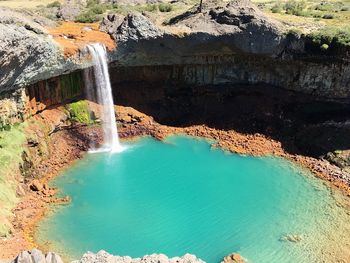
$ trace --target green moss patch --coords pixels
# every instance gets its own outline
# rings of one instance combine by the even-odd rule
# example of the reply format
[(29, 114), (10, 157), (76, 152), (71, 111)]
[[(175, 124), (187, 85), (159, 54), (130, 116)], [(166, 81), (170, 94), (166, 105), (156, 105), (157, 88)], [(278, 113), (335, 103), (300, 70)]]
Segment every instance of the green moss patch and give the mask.
[(94, 123), (94, 121), (89, 110), (89, 107), (87, 101), (82, 101), (84, 100), (72, 103), (66, 105), (66, 108), (69, 118), (74, 121), (80, 123), (86, 124), (90, 124)]

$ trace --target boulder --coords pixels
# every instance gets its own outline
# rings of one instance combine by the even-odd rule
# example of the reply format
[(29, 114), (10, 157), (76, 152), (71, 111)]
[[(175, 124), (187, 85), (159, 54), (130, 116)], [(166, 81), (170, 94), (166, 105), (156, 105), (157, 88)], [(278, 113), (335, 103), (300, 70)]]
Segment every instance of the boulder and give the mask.
[(42, 191), (44, 189), (44, 185), (37, 179), (35, 179), (31, 182), (30, 187), (30, 189), (33, 191), (37, 192), (38, 191)]
[(47, 263), (63, 263), (62, 259), (61, 258), (58, 254), (51, 252), (49, 252), (47, 253), (45, 258)]
[(146, 255), (141, 258), (132, 258), (128, 256), (114, 256), (102, 250), (95, 254), (91, 252), (86, 252), (80, 260), (73, 261), (72, 263), (92, 263), (90, 262), (99, 263), (141, 263), (139, 262), (148, 263), (155, 263), (153, 262), (162, 263), (203, 263), (205, 262), (193, 255), (187, 254), (181, 257), (169, 258), (163, 254), (156, 254)]
[[(162, 36), (164, 32), (160, 29), (144, 15), (134, 12), (136, 13), (131, 13), (126, 16), (121, 24), (117, 27), (117, 31), (112, 34), (115, 40), (124, 42), (129, 40), (138, 41), (142, 39), (155, 39)], [(115, 23), (119, 23), (117, 19)]]
[(46, 260), (44, 255), (40, 250), (33, 248), (35, 249), (32, 249), (30, 253), (33, 261), (35, 263), (46, 263)]
[(74, 21), (75, 17), (79, 15), (86, 1), (76, 0), (67, 0), (58, 8), (57, 13), (57, 17), (63, 19), (63, 20)]
[(241, 256), (241, 255), (237, 253), (233, 253), (225, 257), (223, 261), (220, 262), (222, 263), (244, 263), (247, 261), (242, 257)]
[(30, 254), (28, 251), (24, 251), (20, 253), (17, 257), (12, 263), (34, 263)]
[(118, 27), (123, 23), (125, 16), (116, 14), (110, 14), (106, 16), (105, 16), (100, 24), (100, 31), (106, 32), (112, 36), (114, 36), (114, 33), (117, 32)]

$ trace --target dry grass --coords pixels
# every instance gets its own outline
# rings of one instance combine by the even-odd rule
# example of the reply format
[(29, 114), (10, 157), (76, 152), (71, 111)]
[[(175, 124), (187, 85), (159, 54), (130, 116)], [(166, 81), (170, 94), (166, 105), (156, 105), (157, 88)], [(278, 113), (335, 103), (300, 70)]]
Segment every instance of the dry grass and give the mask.
[[(54, 1), (55, 0), (26, 0), (28, 1), (22, 0), (0, 0), (0, 7), (6, 7), (16, 9), (24, 9), (22, 8), (30, 9), (34, 9), (41, 6), (45, 6), (50, 3)], [(59, 2), (63, 3), (65, 1), (63, 0), (59, 0)]]
[(330, 14), (334, 15), (334, 19), (326, 19), (310, 17), (291, 15), (293, 14), (287, 14), (283, 11), (279, 13), (272, 13), (271, 8), (277, 4), (284, 5), (288, 0), (252, 0), (256, 5), (260, 4), (264, 5), (263, 11), (266, 15), (275, 19), (279, 21), (285, 25), (286, 29), (293, 28), (298, 28), (306, 33), (311, 32), (323, 27), (327, 26), (338, 27), (342, 27), (346, 26), (350, 24), (350, 0), (305, 0), (306, 5), (305, 12), (313, 12), (315, 6), (323, 2), (334, 4), (341, 2), (345, 5), (349, 7), (349, 11), (317, 11), (322, 15), (326, 14)]

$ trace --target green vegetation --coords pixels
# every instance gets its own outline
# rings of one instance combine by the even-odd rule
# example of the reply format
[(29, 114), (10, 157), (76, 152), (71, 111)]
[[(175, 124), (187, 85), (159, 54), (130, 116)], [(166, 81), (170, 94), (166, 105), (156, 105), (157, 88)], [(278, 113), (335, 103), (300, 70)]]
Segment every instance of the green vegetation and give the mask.
[(323, 44), (320, 46), (321, 50), (325, 51), (328, 50), (329, 46), (330, 45), (324, 44)]
[(156, 12), (158, 10), (158, 6), (155, 4), (147, 4), (145, 7), (145, 11), (152, 12)]
[(299, 15), (302, 13), (306, 6), (306, 2), (302, 1), (290, 0), (289, 1), (288, 0), (284, 6), (284, 8), (286, 12), (286, 14)]
[(84, 86), (82, 77), (80, 73), (78, 72), (73, 72), (65, 75), (61, 75), (59, 78), (60, 82), (60, 92), (59, 96), (62, 101), (69, 99), (69, 98), (73, 98), (82, 94), (82, 91)]
[(90, 113), (89, 108), (87, 101), (82, 101), (84, 100), (76, 102), (66, 105), (66, 108), (69, 118), (74, 121), (80, 123), (87, 124), (91, 124), (94, 122), (92, 118)]
[(87, 23), (92, 23), (101, 20), (101, 15), (105, 13), (106, 11), (107, 10), (113, 8), (111, 4), (103, 3), (103, 4), (98, 0), (87, 0), (86, 10), (80, 13), (75, 19), (76, 22)]
[[(22, 161), (21, 156), (24, 150), (24, 146), (26, 139), (25, 135), (23, 131), (25, 124), (15, 125), (10, 126), (7, 130), (0, 131), (0, 221), (4, 222), (5, 218), (10, 215), (10, 212), (17, 200), (16, 195), (16, 181), (14, 177), (13, 177), (15, 169), (18, 169), (19, 165)], [(6, 235), (8, 231), (8, 225), (1, 223), (0, 226), (0, 236)]]
[(59, 1), (55, 1), (53, 2), (52, 2), (48, 4), (47, 5), (48, 9), (49, 8), (57, 7), (57, 8), (61, 6), (61, 3)]
[(106, 11), (106, 7), (102, 5), (96, 5), (92, 7), (91, 7), (90, 11), (95, 14), (102, 14)]
[(284, 10), (282, 4), (279, 2), (277, 2), (271, 9), (272, 12), (275, 13), (280, 13)]
[(303, 17), (307, 17), (319, 19), (335, 19), (339, 17), (342, 19), (347, 20), (349, 19), (349, 14), (340, 14), (341, 12), (346, 13), (349, 9), (349, 4), (341, 2), (329, 1), (322, 1), (316, 2), (312, 0), (287, 0), (284, 4), (280, 1), (266, 2), (265, 6), (267, 6), (269, 11), (273, 13), (298, 16)]
[(293, 36), (298, 38), (303, 34), (301, 30), (297, 28), (292, 28), (288, 30), (287, 35)]
[[(341, 28), (335, 27), (325, 27), (315, 32), (308, 34), (308, 37), (312, 39), (312, 41), (320, 46), (322, 50), (328, 49), (328, 48), (331, 44), (336, 45), (349, 46), (350, 48), (350, 26), (345, 27)], [(327, 44), (327, 49), (326, 47)]]
[(174, 10), (174, 5), (168, 3), (154, 4), (150, 4), (122, 5), (107, 3), (101, 3), (100, 0), (88, 0), (85, 8), (81, 12), (75, 19), (76, 22), (87, 23), (91, 23), (96, 22), (102, 19), (103, 14), (107, 12), (111, 14), (116, 13), (124, 15), (134, 11), (141, 12), (170, 12)]
[(158, 7), (160, 12), (169, 12), (173, 10), (173, 6), (171, 4), (167, 3), (160, 3)]
[(91, 23), (96, 22), (100, 20), (100, 17), (95, 14), (94, 12), (90, 11), (80, 13), (75, 19), (75, 22), (86, 23)]
[(94, 6), (100, 4), (100, 1), (98, 0), (88, 0), (86, 4), (86, 7), (89, 8)]

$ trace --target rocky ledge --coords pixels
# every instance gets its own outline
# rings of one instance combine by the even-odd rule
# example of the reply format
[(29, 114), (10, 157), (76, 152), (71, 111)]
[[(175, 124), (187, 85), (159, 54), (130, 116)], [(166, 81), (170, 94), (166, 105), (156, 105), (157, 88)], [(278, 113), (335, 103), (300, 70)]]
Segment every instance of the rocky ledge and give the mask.
[[(82, 258), (78, 260), (72, 261), (72, 263), (206, 263), (195, 256), (190, 254), (186, 254), (181, 257), (168, 258), (165, 254), (158, 254), (146, 255), (141, 258), (132, 258), (128, 256), (114, 256), (102, 250), (97, 253), (88, 252), (84, 254)], [(63, 263), (62, 259), (58, 254), (50, 252), (45, 255), (39, 250), (35, 249), (29, 251), (24, 251), (19, 254), (11, 263)], [(237, 262), (235, 261), (230, 261), (230, 263)]]
[[(128, 256), (115, 256), (106, 252), (102, 250), (97, 253), (88, 252), (83, 255), (81, 259), (70, 262), (73, 263), (205, 263), (204, 261), (191, 254), (185, 254), (184, 256), (178, 257), (169, 258), (163, 254), (156, 254), (146, 255), (140, 258), (132, 258)], [(24, 251), (19, 254), (11, 263), (63, 263), (62, 258), (57, 254), (52, 252), (48, 252), (45, 256), (39, 249), (34, 249), (30, 251)], [(227, 256), (223, 259), (222, 263), (246, 263), (245, 259), (238, 254), (234, 253)]]

